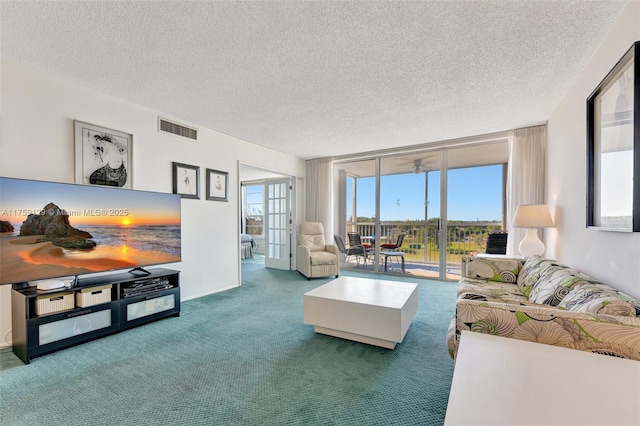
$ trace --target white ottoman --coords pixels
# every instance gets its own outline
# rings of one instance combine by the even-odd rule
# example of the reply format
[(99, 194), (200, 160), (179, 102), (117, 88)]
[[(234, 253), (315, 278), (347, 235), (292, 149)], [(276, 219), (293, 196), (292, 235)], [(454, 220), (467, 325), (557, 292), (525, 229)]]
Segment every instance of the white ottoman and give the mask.
[(343, 276), (304, 294), (303, 299), (304, 323), (314, 325), (316, 332), (372, 345), (393, 349), (397, 343), (401, 343), (418, 309), (418, 290), (416, 284), (379, 280), (348, 277)]

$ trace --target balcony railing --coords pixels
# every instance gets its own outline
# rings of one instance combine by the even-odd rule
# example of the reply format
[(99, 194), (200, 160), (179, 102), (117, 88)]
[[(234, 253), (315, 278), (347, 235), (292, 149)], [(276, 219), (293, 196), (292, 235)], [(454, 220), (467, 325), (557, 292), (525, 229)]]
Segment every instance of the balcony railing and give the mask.
[[(394, 243), (402, 232), (406, 234), (401, 248), (407, 261), (422, 262), (434, 264), (439, 264), (440, 258), (440, 239), (438, 233), (438, 221), (434, 219), (429, 221), (381, 222), (381, 229), (382, 241)], [(447, 236), (446, 261), (447, 265), (460, 265), (462, 256), (485, 251), (488, 235), (493, 232), (502, 230), (502, 223), (498, 221), (493, 222), (449, 221), (447, 228)], [(375, 236), (375, 224), (371, 222), (347, 222), (347, 232), (357, 232), (362, 236)]]

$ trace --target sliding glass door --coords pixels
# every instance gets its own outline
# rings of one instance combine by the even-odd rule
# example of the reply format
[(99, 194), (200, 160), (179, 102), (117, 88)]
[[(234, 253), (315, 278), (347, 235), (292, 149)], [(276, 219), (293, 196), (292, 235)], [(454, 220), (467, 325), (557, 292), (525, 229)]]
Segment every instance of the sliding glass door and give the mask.
[(443, 266), (446, 270), (446, 278), (455, 279), (459, 277), (462, 255), (474, 255), (485, 251), (488, 235), (493, 232), (505, 230), (504, 218), (506, 201), (505, 197), (506, 177), (506, 163), (490, 164), (485, 159), (499, 158), (504, 149), (504, 145), (490, 144), (477, 147), (467, 147), (447, 150), (447, 161), (448, 167), (446, 187), (447, 212), (446, 233), (447, 247), (446, 262)]
[(485, 251), (487, 234), (504, 228), (504, 165), (508, 156), (506, 141), (496, 143), (389, 155), (365, 160), (338, 162), (335, 166), (337, 172), (339, 219), (336, 228), (344, 240), (348, 251), (348, 232), (356, 232), (364, 244), (370, 244), (368, 262), (345, 262), (345, 266), (373, 271), (440, 279), (457, 279), (460, 274), (460, 262), (463, 255)]
[[(438, 186), (433, 187), (434, 183), (439, 184), (440, 155), (436, 152), (395, 156), (380, 158), (380, 238), (376, 240), (380, 245), (380, 270), (390, 272), (434, 278), (438, 277), (439, 265), (439, 257), (434, 249), (437, 245), (437, 237), (439, 218), (440, 192)], [(403, 253), (402, 256), (393, 253)], [(435, 222), (436, 228), (432, 228)]]
[[(376, 160), (363, 160), (340, 164), (336, 164), (334, 176), (337, 176), (337, 220), (334, 226), (336, 231), (334, 239), (340, 239), (336, 243), (344, 246), (344, 250), (341, 254), (341, 269), (351, 269), (355, 268), (371, 270), (375, 269), (374, 247), (371, 243), (376, 229)], [(360, 243), (368, 246), (365, 251), (356, 248), (354, 242), (349, 240), (349, 234), (357, 235), (360, 239)]]

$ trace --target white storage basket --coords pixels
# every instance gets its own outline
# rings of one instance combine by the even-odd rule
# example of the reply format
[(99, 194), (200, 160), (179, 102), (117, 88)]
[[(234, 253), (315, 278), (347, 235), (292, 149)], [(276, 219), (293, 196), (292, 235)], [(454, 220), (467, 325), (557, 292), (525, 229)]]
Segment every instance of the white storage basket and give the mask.
[(48, 314), (68, 310), (74, 308), (74, 301), (73, 292), (68, 292), (64, 293), (60, 293), (38, 296), (35, 310), (37, 315)]
[(100, 286), (87, 288), (82, 289), (76, 292), (76, 305), (79, 307), (86, 307), (106, 303), (111, 301), (111, 285)]

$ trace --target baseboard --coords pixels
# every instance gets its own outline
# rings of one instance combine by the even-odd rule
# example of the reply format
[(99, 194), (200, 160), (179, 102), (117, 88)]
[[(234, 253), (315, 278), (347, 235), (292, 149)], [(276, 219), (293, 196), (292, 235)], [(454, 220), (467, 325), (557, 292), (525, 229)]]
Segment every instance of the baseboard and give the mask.
[(216, 289), (213, 291), (194, 295), (181, 299), (182, 302), (187, 301), (198, 298), (217, 293), (235, 288), (240, 287), (240, 286), (241, 285), (237, 284), (236, 285), (232, 285), (225, 287)]

